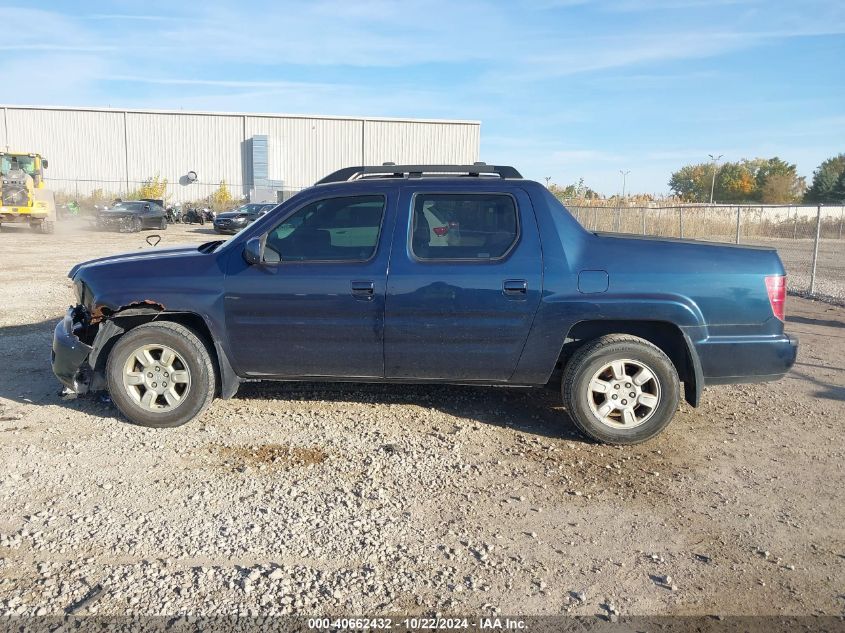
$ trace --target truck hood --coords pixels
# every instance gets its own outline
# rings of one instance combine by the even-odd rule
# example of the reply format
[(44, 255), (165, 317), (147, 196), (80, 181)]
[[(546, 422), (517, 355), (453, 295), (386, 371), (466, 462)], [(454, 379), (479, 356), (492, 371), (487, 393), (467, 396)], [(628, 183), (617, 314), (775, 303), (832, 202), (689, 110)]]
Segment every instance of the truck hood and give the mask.
[(142, 264), (183, 257), (201, 257), (213, 250), (219, 242), (209, 242), (199, 246), (191, 245), (184, 245), (162, 248), (139, 249), (138, 251), (114, 255), (90, 260), (76, 264), (67, 274), (73, 280), (80, 271), (111, 266), (130, 264)]

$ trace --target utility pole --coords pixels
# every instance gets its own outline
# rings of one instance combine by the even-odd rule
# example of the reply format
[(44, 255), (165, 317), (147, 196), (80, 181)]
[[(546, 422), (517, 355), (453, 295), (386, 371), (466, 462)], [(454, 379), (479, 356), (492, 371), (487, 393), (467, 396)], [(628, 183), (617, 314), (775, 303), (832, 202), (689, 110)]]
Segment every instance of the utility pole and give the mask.
[(712, 205), (714, 201), (714, 197), (715, 181), (718, 161), (723, 157), (723, 153), (717, 156), (710, 154), (709, 155), (713, 164), (713, 169), (711, 185), (710, 200), (710, 204)]
[(622, 199), (625, 197), (626, 181), (627, 176), (630, 172), (630, 170), (623, 170), (619, 169), (620, 173), (622, 176), (622, 192), (619, 200), (617, 206), (616, 221), (616, 225), (615, 229), (618, 233), (620, 231), (621, 223), (621, 209)]
[(551, 178), (552, 177), (549, 176), (545, 177), (546, 185), (547, 189), (549, 186), (549, 185)]

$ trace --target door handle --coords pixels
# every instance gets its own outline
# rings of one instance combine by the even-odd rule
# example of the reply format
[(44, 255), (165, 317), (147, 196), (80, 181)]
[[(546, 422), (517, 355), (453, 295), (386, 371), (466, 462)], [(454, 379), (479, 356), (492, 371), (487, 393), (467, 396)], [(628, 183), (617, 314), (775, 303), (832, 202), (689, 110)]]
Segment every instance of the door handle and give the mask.
[(374, 297), (374, 281), (351, 281), (351, 294), (356, 298), (364, 300), (372, 300)]
[(503, 283), (503, 294), (510, 297), (523, 298), (527, 297), (527, 287), (528, 285), (526, 280), (505, 280)]

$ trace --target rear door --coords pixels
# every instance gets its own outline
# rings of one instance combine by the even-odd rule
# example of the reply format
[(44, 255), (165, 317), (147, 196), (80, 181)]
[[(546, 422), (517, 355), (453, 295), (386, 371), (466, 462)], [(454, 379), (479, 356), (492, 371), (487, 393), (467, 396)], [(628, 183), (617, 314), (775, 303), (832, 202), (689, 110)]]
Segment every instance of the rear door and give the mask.
[(441, 182), (406, 184), (401, 193), (388, 278), (385, 320), (385, 369), (387, 378), (460, 381), (507, 381), (515, 370), (540, 300), (542, 276), (542, 263), (538, 232), (529, 196), (522, 189), (495, 181), (475, 183), (471, 189)]

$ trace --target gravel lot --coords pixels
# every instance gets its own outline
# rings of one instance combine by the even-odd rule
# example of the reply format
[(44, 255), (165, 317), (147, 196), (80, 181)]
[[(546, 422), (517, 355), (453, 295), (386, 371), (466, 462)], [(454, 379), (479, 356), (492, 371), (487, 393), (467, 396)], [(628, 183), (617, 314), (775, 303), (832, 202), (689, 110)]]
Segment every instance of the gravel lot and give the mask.
[[(61, 225), (55, 237), (6, 228), (0, 235), (1, 280), (0, 337), (0, 614), (62, 614), (67, 609), (103, 614), (334, 614), (445, 613), (597, 614), (612, 608), (620, 614), (845, 614), (845, 494), (843, 482), (845, 399), (845, 308), (789, 297), (789, 330), (802, 338), (796, 370), (780, 383), (706, 389), (703, 406), (694, 410), (684, 404), (672, 426), (656, 440), (638, 447), (610, 448), (587, 443), (577, 435), (553, 393), (442, 387), (247, 384), (233, 401), (217, 401), (201, 419), (176, 430), (147, 430), (124, 423), (110, 403), (93, 397), (63, 401), (48, 363), (52, 329), (73, 297), (65, 273), (75, 261), (146, 246), (141, 235), (102, 234)], [(176, 226), (167, 230), (163, 244), (209, 240), (208, 228)]]

